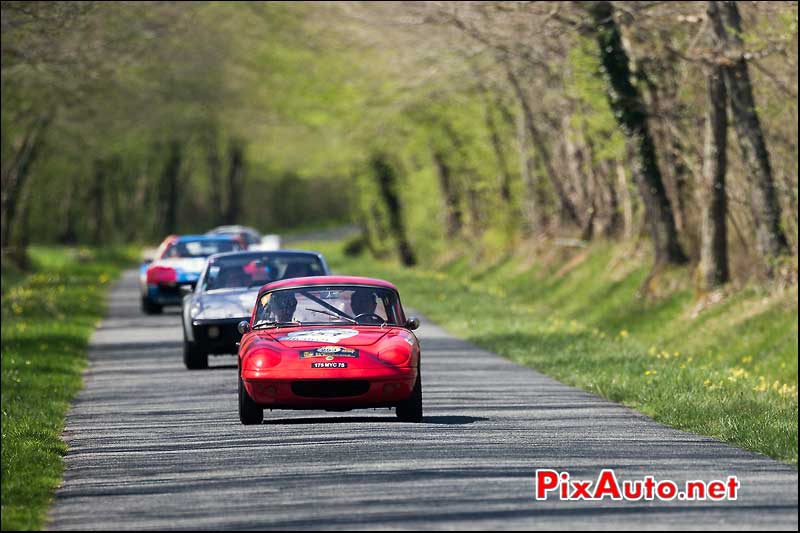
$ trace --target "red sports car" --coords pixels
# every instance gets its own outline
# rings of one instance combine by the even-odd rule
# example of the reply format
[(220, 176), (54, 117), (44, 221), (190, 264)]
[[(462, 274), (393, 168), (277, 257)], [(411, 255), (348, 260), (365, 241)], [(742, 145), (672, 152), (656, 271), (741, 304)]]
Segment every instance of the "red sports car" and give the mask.
[(323, 409), (331, 411), (346, 411), (357, 408), (394, 407), (399, 420), (417, 422), (422, 420), (422, 395), (419, 342), (412, 331), (419, 326), (419, 320), (405, 316), (396, 287), (387, 281), (361, 277), (318, 276), (283, 280), (265, 285), (259, 292), (251, 319), (240, 323), (239, 372), (238, 386), (240, 419), (243, 424), (261, 424), (264, 409)]

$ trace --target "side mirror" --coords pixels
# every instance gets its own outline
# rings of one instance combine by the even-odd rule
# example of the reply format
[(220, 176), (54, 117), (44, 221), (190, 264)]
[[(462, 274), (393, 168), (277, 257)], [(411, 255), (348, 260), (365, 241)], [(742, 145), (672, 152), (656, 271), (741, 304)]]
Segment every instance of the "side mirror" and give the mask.
[(147, 265), (152, 264), (154, 260), (151, 258), (146, 258), (144, 259), (143, 260), (143, 265)]
[(240, 322), (239, 323), (237, 328), (240, 334), (243, 335), (251, 331), (249, 321), (244, 320)]
[(405, 323), (405, 327), (410, 330), (415, 330), (419, 328), (420, 324), (420, 322), (418, 318), (415, 317), (411, 317), (407, 319)]

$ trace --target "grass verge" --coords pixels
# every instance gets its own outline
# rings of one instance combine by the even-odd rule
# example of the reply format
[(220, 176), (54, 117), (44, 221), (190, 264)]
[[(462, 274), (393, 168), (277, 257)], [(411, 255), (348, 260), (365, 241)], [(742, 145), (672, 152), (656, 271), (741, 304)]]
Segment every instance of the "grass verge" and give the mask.
[[(414, 307), (457, 336), (570, 384), (633, 408), (673, 427), (708, 435), (795, 465), (798, 457), (798, 402), (797, 389), (798, 341), (797, 286), (768, 289), (748, 286), (709, 296), (699, 305), (685, 269), (666, 273), (648, 283), (649, 257), (626, 244), (597, 243), (589, 248), (535, 261), (520, 254), (479, 262), (458, 254), (436, 269), (408, 268), (364, 256), (347, 257), (341, 244), (307, 243), (307, 247), (322, 250), (335, 272), (386, 278), (398, 284), (405, 306)], [(640, 287), (650, 285), (651, 297), (639, 296)]]
[(32, 272), (21, 272), (4, 263), (2, 274), (2, 514), (2, 530), (42, 529), (53, 491), (61, 481), (66, 446), (60, 438), (66, 413), (72, 399), (81, 387), (81, 374), (86, 365), (88, 338), (104, 314), (106, 290), (123, 268), (136, 260), (138, 250), (128, 249), (99, 251), (59, 247), (32, 247), (30, 251), (33, 265)]

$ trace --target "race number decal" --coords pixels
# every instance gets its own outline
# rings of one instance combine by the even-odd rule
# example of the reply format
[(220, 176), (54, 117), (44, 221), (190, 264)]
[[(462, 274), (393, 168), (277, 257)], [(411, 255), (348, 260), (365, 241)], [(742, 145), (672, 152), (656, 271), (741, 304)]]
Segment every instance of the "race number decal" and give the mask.
[(329, 343), (337, 343), (341, 340), (349, 338), (358, 335), (359, 331), (352, 329), (347, 329), (332, 328), (328, 329), (310, 330), (296, 331), (292, 332), (278, 339), (281, 341), (310, 342)]

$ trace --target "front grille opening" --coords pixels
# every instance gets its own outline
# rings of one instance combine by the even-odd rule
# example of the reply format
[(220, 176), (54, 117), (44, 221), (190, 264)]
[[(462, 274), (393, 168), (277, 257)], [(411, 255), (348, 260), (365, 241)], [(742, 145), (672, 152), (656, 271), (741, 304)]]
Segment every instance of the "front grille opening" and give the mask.
[(370, 386), (368, 381), (362, 380), (348, 380), (337, 381), (325, 380), (323, 381), (296, 381), (291, 384), (292, 391), (295, 395), (303, 397), (322, 398), (350, 397), (362, 395), (368, 392)]

